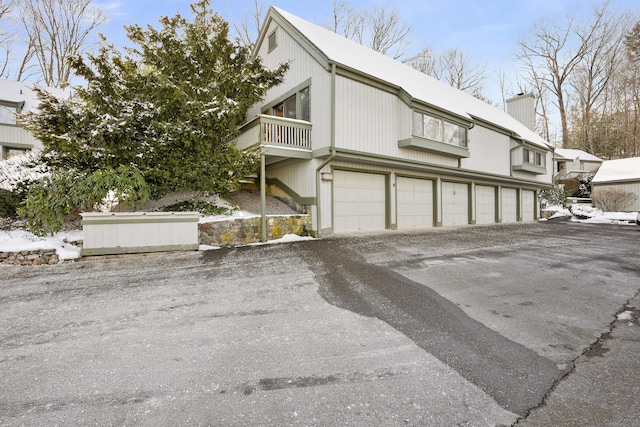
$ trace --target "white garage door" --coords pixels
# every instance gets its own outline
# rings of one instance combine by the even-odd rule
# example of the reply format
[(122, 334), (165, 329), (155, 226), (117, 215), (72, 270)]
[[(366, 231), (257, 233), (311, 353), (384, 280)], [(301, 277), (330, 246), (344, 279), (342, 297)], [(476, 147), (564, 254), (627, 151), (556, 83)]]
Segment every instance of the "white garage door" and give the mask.
[(442, 222), (443, 226), (466, 225), (469, 223), (469, 208), (468, 185), (466, 184), (447, 182), (442, 182)]
[(433, 181), (424, 179), (419, 179), (403, 177), (398, 177), (396, 181), (397, 197), (397, 225), (398, 229), (433, 227)]
[(534, 198), (534, 192), (529, 190), (522, 190), (522, 221), (534, 221), (534, 213), (535, 209)]
[(517, 189), (509, 189), (503, 188), (501, 192), (502, 194), (502, 199), (501, 203), (502, 211), (502, 223), (517, 222)]
[(496, 187), (476, 185), (476, 224), (490, 224), (496, 222)]
[(383, 230), (386, 226), (386, 217), (385, 200), (386, 190), (385, 185), (386, 181), (384, 175), (378, 174), (344, 171), (335, 171), (333, 185), (334, 209), (334, 232), (345, 232), (367, 230)]

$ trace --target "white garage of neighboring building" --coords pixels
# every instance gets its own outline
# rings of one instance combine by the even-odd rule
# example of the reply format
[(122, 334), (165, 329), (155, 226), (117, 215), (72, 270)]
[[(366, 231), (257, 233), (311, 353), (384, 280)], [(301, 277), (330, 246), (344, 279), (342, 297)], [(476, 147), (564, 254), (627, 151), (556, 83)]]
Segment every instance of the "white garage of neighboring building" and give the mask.
[(591, 181), (592, 189), (592, 196), (600, 189), (611, 187), (623, 191), (632, 193), (636, 195), (636, 199), (629, 209), (633, 211), (640, 210), (640, 157), (604, 161)]

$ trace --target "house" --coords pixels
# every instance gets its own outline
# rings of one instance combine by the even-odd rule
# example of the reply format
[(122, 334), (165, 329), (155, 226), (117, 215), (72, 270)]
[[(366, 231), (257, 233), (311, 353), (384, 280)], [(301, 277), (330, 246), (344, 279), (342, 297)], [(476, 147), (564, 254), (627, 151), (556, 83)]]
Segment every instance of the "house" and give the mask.
[[(42, 144), (31, 133), (20, 126), (17, 119), (19, 115), (36, 109), (38, 104), (38, 99), (34, 84), (24, 82), (5, 80), (0, 80), (0, 160), (8, 159), (16, 155), (23, 154), (35, 148), (42, 148)], [(60, 97), (68, 97), (68, 93), (64, 90), (53, 88), (45, 88), (50, 92)]]
[(568, 179), (575, 179), (578, 175), (587, 173), (594, 174), (602, 164), (603, 160), (582, 150), (574, 149), (566, 149), (556, 148), (554, 154), (554, 167), (556, 180), (560, 181)]
[[(550, 145), (532, 130), (509, 114), (396, 61), (280, 9), (271, 7), (257, 40), (254, 54), (260, 57), (267, 68), (275, 68), (284, 61), (291, 64), (284, 83), (270, 90), (264, 100), (252, 107), (235, 143), (240, 150), (261, 149), (260, 181), (262, 190), (294, 201), (312, 215), (313, 232), (319, 236), (344, 232), (532, 221), (538, 218), (538, 191), (552, 183), (552, 151)], [(523, 107), (514, 109), (533, 117), (532, 103), (525, 97), (512, 102)]]
[(630, 207), (631, 211), (640, 210), (640, 157), (629, 158), (603, 161), (601, 166), (591, 181), (592, 189), (594, 193), (599, 189), (610, 187), (626, 192), (630, 192), (636, 195), (636, 199)]

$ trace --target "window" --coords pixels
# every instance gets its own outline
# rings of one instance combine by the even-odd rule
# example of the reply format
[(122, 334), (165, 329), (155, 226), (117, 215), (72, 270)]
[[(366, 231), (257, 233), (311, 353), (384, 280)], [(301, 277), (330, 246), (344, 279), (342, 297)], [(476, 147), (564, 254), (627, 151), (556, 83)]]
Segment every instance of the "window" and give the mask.
[(445, 138), (444, 142), (462, 147), (466, 147), (466, 128), (446, 121), (444, 123), (444, 132)]
[(30, 149), (22, 148), (17, 148), (3, 147), (5, 148), (1, 151), (4, 151), (3, 155), (3, 159), (9, 159), (15, 156), (23, 155), (31, 151)]
[(268, 37), (268, 51), (272, 51), (277, 46), (276, 31), (273, 31)]
[(414, 112), (414, 135), (438, 141), (442, 141), (442, 120), (430, 115), (419, 112)]
[(7, 124), (16, 124), (16, 108), (14, 107), (9, 107), (4, 105), (0, 105), (0, 123)]
[(413, 135), (424, 138), (463, 147), (467, 147), (467, 129), (464, 127), (451, 122), (446, 121), (440, 118), (418, 111), (414, 111), (413, 116)]
[(280, 117), (292, 118), (296, 118), (296, 95), (293, 95), (281, 103), (273, 107), (273, 115)]
[(534, 165), (545, 166), (545, 156), (543, 153), (539, 152), (527, 148), (523, 148), (523, 159), (524, 163), (528, 163)]
[(301, 112), (300, 119), (307, 121), (310, 121), (310, 90), (308, 86), (299, 92), (299, 97), (301, 105)]
[(283, 101), (270, 108), (266, 114), (282, 117), (310, 121), (310, 91), (308, 86), (292, 95)]

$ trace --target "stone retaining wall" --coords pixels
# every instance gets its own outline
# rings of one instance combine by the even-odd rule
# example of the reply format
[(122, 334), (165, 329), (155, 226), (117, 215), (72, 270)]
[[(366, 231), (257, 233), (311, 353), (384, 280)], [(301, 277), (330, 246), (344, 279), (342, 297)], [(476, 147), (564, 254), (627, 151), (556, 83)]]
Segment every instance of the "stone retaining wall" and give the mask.
[(22, 251), (18, 252), (0, 252), (0, 263), (8, 265), (53, 265), (59, 263), (59, 258), (54, 248), (45, 250)]
[[(199, 230), (199, 241), (200, 245), (219, 246), (235, 246), (261, 242), (261, 217), (252, 217), (250, 218), (242, 218), (198, 224)], [(291, 216), (284, 215), (280, 216), (267, 216), (267, 239), (272, 240), (280, 238), (287, 234), (293, 234), (301, 236), (309, 236), (311, 229), (311, 217), (307, 215), (299, 215)], [(60, 260), (54, 249), (29, 251), (9, 252), (0, 252), (0, 264), (11, 265), (56, 265)], [(69, 242), (82, 248), (83, 241)]]
[[(252, 217), (250, 218), (240, 218), (233, 220), (218, 221), (199, 224), (199, 239), (201, 245), (220, 246), (235, 246), (260, 242), (261, 238), (261, 217)], [(301, 236), (308, 236), (311, 229), (311, 217), (308, 215), (296, 215), (292, 216), (267, 216), (267, 240), (272, 240), (280, 238), (287, 234), (293, 234)]]

